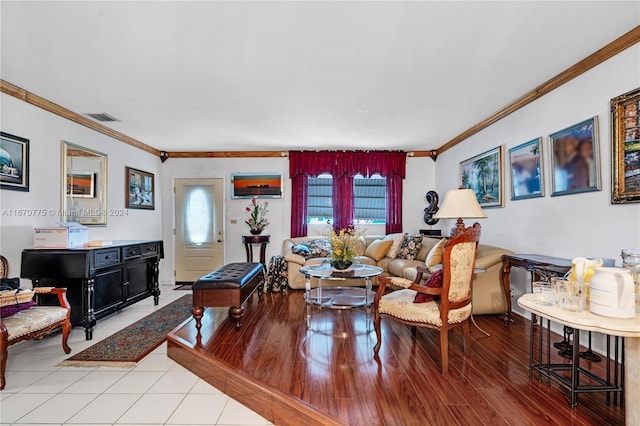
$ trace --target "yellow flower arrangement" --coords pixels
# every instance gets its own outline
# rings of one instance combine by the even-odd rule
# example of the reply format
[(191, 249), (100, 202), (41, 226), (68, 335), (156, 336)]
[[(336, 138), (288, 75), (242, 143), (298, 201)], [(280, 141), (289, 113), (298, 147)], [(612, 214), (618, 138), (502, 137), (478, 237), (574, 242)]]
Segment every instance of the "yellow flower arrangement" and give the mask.
[(346, 270), (351, 266), (356, 255), (356, 249), (360, 235), (357, 235), (353, 226), (349, 226), (338, 230), (333, 229), (330, 236), (331, 254), (331, 266), (339, 270)]

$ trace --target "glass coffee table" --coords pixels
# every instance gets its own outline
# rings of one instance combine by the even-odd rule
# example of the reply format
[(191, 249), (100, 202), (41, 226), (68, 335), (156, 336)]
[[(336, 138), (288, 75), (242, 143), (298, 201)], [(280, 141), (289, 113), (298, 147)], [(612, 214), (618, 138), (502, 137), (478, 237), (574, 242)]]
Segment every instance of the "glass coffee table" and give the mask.
[[(305, 276), (306, 291), (304, 297), (307, 304), (307, 327), (310, 328), (311, 312), (312, 305), (334, 309), (348, 309), (365, 306), (367, 311), (367, 318), (370, 318), (370, 309), (375, 297), (375, 292), (372, 291), (372, 278), (382, 274), (383, 269), (374, 265), (358, 264), (353, 265), (346, 271), (335, 271), (328, 262), (323, 264), (306, 266), (299, 269)], [(344, 286), (337, 285), (340, 282), (353, 279), (365, 279), (365, 288)], [(336, 282), (336, 285), (324, 286), (320, 285), (311, 290), (311, 278)]]

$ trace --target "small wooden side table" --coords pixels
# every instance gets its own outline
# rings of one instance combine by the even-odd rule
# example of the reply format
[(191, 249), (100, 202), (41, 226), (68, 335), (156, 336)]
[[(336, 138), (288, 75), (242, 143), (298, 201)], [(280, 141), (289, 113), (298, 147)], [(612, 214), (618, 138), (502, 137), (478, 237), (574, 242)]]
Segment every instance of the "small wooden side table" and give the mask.
[(512, 305), (511, 300), (510, 277), (511, 267), (517, 267), (525, 269), (531, 273), (531, 282), (538, 280), (541, 278), (546, 278), (563, 275), (571, 269), (571, 260), (567, 259), (541, 255), (531, 254), (506, 254), (502, 256), (503, 266), (503, 286), (507, 304), (507, 311), (505, 314), (505, 322), (512, 322)]
[(253, 244), (260, 244), (260, 263), (262, 263), (266, 271), (267, 266), (266, 263), (266, 247), (270, 240), (270, 235), (246, 235), (242, 237), (242, 241), (245, 247), (247, 259), (247, 262), (253, 262)]

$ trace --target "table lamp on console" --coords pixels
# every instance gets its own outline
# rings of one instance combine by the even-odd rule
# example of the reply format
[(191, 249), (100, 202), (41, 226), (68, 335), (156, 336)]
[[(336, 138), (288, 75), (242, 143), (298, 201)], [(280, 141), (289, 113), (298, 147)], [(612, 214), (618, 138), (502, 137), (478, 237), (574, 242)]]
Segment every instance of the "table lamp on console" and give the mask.
[(476, 198), (475, 192), (471, 189), (460, 189), (448, 190), (441, 207), (434, 217), (440, 219), (453, 219), (457, 218), (456, 226), (452, 227), (450, 237), (453, 238), (464, 232), (465, 228), (463, 219), (480, 218), (485, 218), (487, 217), (480, 206)]

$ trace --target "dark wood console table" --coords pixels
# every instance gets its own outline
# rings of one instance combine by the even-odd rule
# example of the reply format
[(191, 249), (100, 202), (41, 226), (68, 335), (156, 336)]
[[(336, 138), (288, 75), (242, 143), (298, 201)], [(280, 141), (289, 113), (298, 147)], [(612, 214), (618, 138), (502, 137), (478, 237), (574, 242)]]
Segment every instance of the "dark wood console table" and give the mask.
[(511, 267), (517, 267), (525, 269), (531, 273), (531, 282), (542, 279), (547, 280), (551, 277), (562, 276), (571, 269), (571, 260), (567, 259), (548, 256), (532, 254), (506, 254), (502, 256), (503, 266), (503, 281), (504, 291), (507, 302), (507, 311), (505, 314), (505, 322), (512, 322), (512, 305), (511, 298), (510, 277)]
[[(158, 279), (160, 259), (164, 257), (162, 240), (122, 240), (105, 247), (85, 247), (62, 249), (26, 249), (22, 251), (21, 277), (31, 279), (34, 287), (45, 286), (67, 287), (67, 299), (71, 305), (71, 325), (82, 325), (85, 329), (86, 339), (91, 341), (93, 329), (98, 319), (139, 301), (153, 295), (155, 304), (158, 304), (160, 292)], [(40, 303), (49, 304), (44, 298)]]
[(260, 263), (262, 263), (266, 271), (267, 266), (266, 263), (266, 247), (270, 240), (270, 235), (250, 235), (246, 236), (242, 236), (242, 241), (245, 247), (247, 258), (247, 262), (253, 262), (253, 244), (260, 244)]

